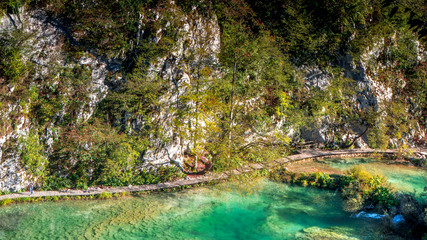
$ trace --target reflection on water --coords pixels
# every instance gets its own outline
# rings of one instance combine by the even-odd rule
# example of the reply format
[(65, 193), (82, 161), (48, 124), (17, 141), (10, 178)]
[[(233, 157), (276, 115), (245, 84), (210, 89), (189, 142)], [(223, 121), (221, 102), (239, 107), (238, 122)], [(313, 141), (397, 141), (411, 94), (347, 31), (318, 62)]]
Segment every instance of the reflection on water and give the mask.
[(90, 201), (69, 201), (14, 205), (0, 208), (0, 238), (5, 239), (216, 239), (320, 239), (378, 239), (374, 231), (374, 223), (352, 218), (342, 211), (340, 199), (332, 192), (300, 187), (293, 187), (262, 180), (256, 184), (256, 191), (250, 195), (245, 195), (241, 190), (220, 185), (214, 187), (193, 189), (181, 192), (156, 194), (140, 197), (129, 197), (116, 200)]

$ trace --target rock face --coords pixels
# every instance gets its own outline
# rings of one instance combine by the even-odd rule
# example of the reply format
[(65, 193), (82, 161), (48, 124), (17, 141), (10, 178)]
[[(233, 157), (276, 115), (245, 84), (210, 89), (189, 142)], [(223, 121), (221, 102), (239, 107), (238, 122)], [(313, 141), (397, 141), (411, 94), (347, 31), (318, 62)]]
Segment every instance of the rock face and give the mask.
[[(149, 78), (163, 80), (166, 90), (161, 98), (151, 121), (162, 130), (162, 136), (150, 136), (149, 141), (149, 149), (143, 153), (144, 166), (169, 164), (182, 165), (184, 158), (184, 152), (197, 147), (188, 136), (198, 126), (204, 127), (215, 121), (214, 114), (206, 114), (195, 119), (197, 112), (197, 104), (192, 100), (182, 100), (195, 93), (199, 70), (205, 66), (212, 70), (210, 78), (223, 76), (218, 58), (220, 51), (221, 37), (218, 19), (213, 15), (209, 16), (179, 13), (181, 23), (177, 29), (177, 37), (168, 52), (151, 63), (146, 73)], [(41, 10), (27, 11), (22, 7), (17, 15), (8, 14), (0, 18), (0, 35), (9, 36), (18, 31), (27, 37), (22, 42), (22, 61), (32, 66), (31, 77), (33, 81), (27, 85), (38, 88), (38, 82), (50, 79), (52, 88), (58, 85), (64, 72), (77, 70), (88, 72), (83, 77), (86, 96), (74, 114), (79, 123), (89, 121), (102, 100), (127, 80), (121, 70), (125, 67), (124, 53), (118, 54), (123, 58), (111, 59), (96, 55), (96, 50), (88, 49), (72, 57), (62, 48), (67, 41), (76, 44), (79, 33), (72, 33), (59, 19), (55, 19)], [(27, 113), (32, 100), (19, 96), (0, 105), (0, 119), (7, 119), (0, 128), (0, 191), (21, 189), (26, 186), (29, 178), (20, 163), (20, 147), (19, 139), (27, 137), (35, 126)], [(374, 49), (368, 49), (361, 62), (356, 62), (348, 55), (342, 56), (337, 67), (345, 69), (345, 77), (354, 79), (358, 86), (357, 102), (360, 109), (374, 109), (381, 112), (384, 103), (393, 97), (393, 92), (389, 87), (375, 80), (375, 71), (367, 71), (379, 54), (382, 46), (379, 42)], [(43, 129), (39, 129), (40, 142), (44, 144), (47, 154), (51, 153), (54, 141), (61, 132), (60, 122), (68, 113), (66, 109), (72, 96), (71, 91), (63, 91), (63, 108), (53, 110), (53, 120)], [(306, 89), (324, 90), (331, 84), (334, 75), (316, 66), (304, 66), (299, 69)], [(311, 129), (302, 134), (303, 139), (326, 143), (333, 142), (334, 129), (330, 118), (324, 117), (315, 129)], [(284, 119), (273, 118), (262, 127), (265, 133), (258, 133), (255, 128), (245, 132), (245, 141), (249, 142), (265, 137), (273, 138), (283, 134)], [(154, 21), (159, 27), (150, 41), (157, 43), (164, 40), (171, 25), (161, 13), (151, 8), (149, 13), (155, 16), (149, 21)], [(133, 116), (129, 113), (123, 113), (123, 117), (120, 121), (126, 124), (126, 130), (137, 132), (146, 127), (147, 120), (140, 116)], [(138, 45), (149, 37), (144, 35), (144, 16), (140, 15), (140, 19), (136, 39), (132, 39), (132, 44)], [(259, 96), (245, 102), (237, 103), (244, 106), (245, 111), (252, 111), (263, 97)], [(0, 77), (1, 88), (8, 89), (8, 96), (17, 92), (17, 87), (11, 83), (5, 84)], [(363, 123), (351, 126), (355, 136), (365, 130)], [(355, 143), (360, 147), (366, 147), (367, 139), (363, 137)], [(182, 116), (181, 109), (189, 109), (186, 115)], [(205, 89), (197, 87), (197, 92), (202, 94)], [(421, 62), (423, 51), (419, 49)], [(177, 10), (172, 8), (169, 13)]]
[(13, 156), (6, 156), (0, 165), (0, 191), (18, 191), (23, 189), (30, 183), (26, 179), (26, 175), (25, 171), (21, 168), (19, 162), (18, 158)]
[[(147, 165), (168, 164), (172, 162), (178, 165), (182, 164), (184, 152), (193, 144), (177, 133), (183, 129), (177, 129), (173, 122), (177, 120), (177, 111), (179, 107), (191, 107), (194, 102), (181, 103), (181, 97), (190, 91), (191, 79), (195, 77), (196, 68), (208, 65), (214, 68), (218, 63), (217, 55), (220, 50), (220, 30), (216, 17), (192, 17), (184, 16), (183, 25), (178, 31), (181, 36), (169, 54), (157, 60), (155, 64), (150, 67), (147, 74), (153, 78), (161, 77), (169, 83), (168, 91), (161, 98), (161, 107), (153, 121), (159, 123), (164, 133), (162, 138), (151, 137), (151, 148), (143, 155)], [(76, 61), (71, 62), (67, 60), (67, 53), (62, 50), (65, 40), (75, 41), (69, 31), (56, 20), (49, 17), (41, 10), (33, 11), (26, 11), (22, 7), (17, 15), (8, 14), (0, 19), (0, 33), (6, 35), (18, 30), (29, 35), (25, 42), (24, 62), (30, 62), (34, 64), (35, 71), (34, 78), (42, 78), (51, 74), (58, 75), (63, 69), (84, 68), (89, 69), (91, 78), (88, 88), (87, 102), (81, 106), (81, 110), (77, 114), (78, 121), (84, 122), (90, 119), (96, 107), (121, 81), (120, 74), (114, 74), (122, 68), (120, 60), (105, 59), (86, 52)], [(28, 177), (20, 163), (20, 156), (18, 140), (28, 134), (31, 128), (31, 121), (22, 115), (17, 124), (9, 124), (0, 137), (0, 191), (19, 190), (25, 188), (28, 183)], [(46, 134), (39, 139), (46, 144), (46, 149), (49, 151), (56, 136), (61, 129), (52, 123), (44, 132)], [(11, 111), (24, 111), (19, 103), (20, 99), (5, 108), (10, 110), (0, 112), (1, 118), (8, 119)], [(132, 129), (137, 130), (144, 127), (144, 121), (137, 117), (131, 123)], [(161, 28), (153, 41), (158, 42), (163, 37)], [(139, 43), (144, 38), (144, 34), (141, 30), (135, 42)], [(63, 111), (55, 113), (57, 119), (61, 119), (66, 113)], [(191, 124), (192, 118), (180, 119), (185, 124)], [(10, 92), (14, 92), (14, 87), (10, 84)], [(190, 55), (194, 58), (190, 61), (186, 60)], [(158, 15), (155, 19), (161, 19), (162, 15)], [(203, 54), (193, 54), (199, 52), (203, 49)], [(204, 124), (205, 120), (201, 119), (200, 124)], [(129, 118), (130, 114), (125, 114), (125, 118)]]
[(323, 90), (329, 85), (330, 81), (333, 76), (327, 72), (323, 71), (318, 67), (317, 66), (313, 67), (311, 67), (303, 66), (301, 69), (304, 73), (303, 79), (305, 80), (305, 84), (308, 89), (315, 88), (319, 88), (317, 89)]
[[(9, 14), (0, 19), (0, 34), (9, 35), (16, 31), (24, 34), (28, 37), (23, 44), (23, 61), (28, 64), (31, 63), (34, 67), (34, 79), (43, 78), (53, 74), (57, 76), (62, 69), (71, 69), (77, 66), (86, 66), (91, 72), (91, 78), (88, 91), (88, 102), (81, 108), (77, 118), (81, 121), (85, 121), (89, 119), (93, 113), (96, 106), (106, 95), (108, 91), (107, 85), (110, 80), (107, 73), (113, 73), (119, 70), (120, 66), (87, 53), (77, 62), (66, 62), (67, 55), (61, 50), (67, 35), (66, 31), (46, 16), (44, 12), (40, 11), (36, 11), (28, 12), (21, 8), (18, 16)], [(27, 115), (22, 113), (17, 123), (6, 124), (0, 139), (0, 177), (1, 181), (0, 186), (0, 191), (5, 191), (12, 190), (17, 191), (25, 188), (28, 182), (27, 177), (19, 162), (20, 157), (18, 139), (24, 137), (29, 133), (31, 126), (31, 122)], [(22, 106), (22, 101), (29, 103), (27, 99), (17, 99), (15, 102), (9, 103), (7, 107), (3, 106), (6, 111), (0, 111), (0, 116), (4, 119), (11, 118), (11, 112), (25, 112), (26, 105)], [(52, 129), (47, 128), (43, 137), (47, 145), (46, 148), (50, 150), (56, 131), (56, 127), (52, 124)], [(11, 95), (16, 87), (12, 83), (7, 86), (10, 90)], [(63, 117), (65, 112), (55, 112), (57, 118)]]
[[(388, 99), (391, 98), (391, 90), (383, 88), (383, 86), (376, 82), (367, 74), (366, 69), (363, 63), (355, 64), (350, 55), (345, 55), (340, 57), (339, 64), (337, 67), (344, 69), (344, 77), (352, 79), (356, 81), (359, 90), (356, 94), (358, 105), (357, 107), (363, 110), (366, 109), (377, 109), (379, 102), (384, 98)], [(324, 91), (329, 85), (334, 76), (326, 71), (315, 66), (313, 67), (303, 67), (302, 69), (304, 74), (305, 84), (308, 89), (316, 88)], [(302, 137), (307, 140), (325, 143), (333, 142), (333, 138), (329, 137), (327, 132), (334, 132), (330, 119), (326, 116), (321, 122), (319, 127), (315, 129), (311, 129), (302, 133)], [(366, 129), (360, 125), (351, 126), (352, 130), (357, 134), (351, 137), (355, 137)], [(368, 147), (366, 137), (358, 139), (356, 143), (357, 146), (363, 148)]]
[[(388, 50), (384, 48), (384, 43), (380, 42), (375, 44), (372, 49), (367, 48), (360, 61), (356, 61), (348, 54), (341, 55), (336, 66), (344, 70), (344, 77), (355, 80), (357, 87), (355, 97), (356, 95), (357, 108), (364, 110), (373, 110), (378, 113), (381, 113), (384, 118), (384, 111), (387, 106), (386, 103), (392, 101), (394, 94), (392, 88), (385, 83), (378, 80), (378, 72), (385, 67), (377, 63), (381, 53)], [(311, 67), (305, 67), (299, 68), (303, 73), (306, 88), (311, 89), (318, 89), (323, 90), (329, 86), (333, 75), (324, 70), (320, 70), (316, 65)], [(324, 118), (316, 129), (311, 129), (302, 133), (302, 137), (307, 140), (325, 143), (333, 142), (332, 138), (328, 136), (328, 132), (335, 132), (329, 118)], [(390, 145), (398, 148), (400, 141), (412, 147), (414, 146), (412, 139), (416, 136), (423, 138), (427, 135), (417, 123), (408, 134), (401, 139), (390, 139)], [(366, 128), (361, 120), (360, 123), (350, 126), (354, 133), (353, 138), (364, 132)], [(422, 62), (426, 57), (426, 52), (417, 45), (414, 53), (417, 57), (417, 61)], [(368, 148), (368, 139), (366, 134), (355, 142), (356, 147), (364, 148)], [(404, 79), (400, 79), (403, 88), (405, 83)], [(380, 124), (382, 118), (380, 117), (378, 124)]]
[[(205, 18), (198, 16), (191, 18), (187, 16), (182, 19), (184, 23), (182, 27), (178, 29), (180, 37), (176, 44), (175, 49), (166, 56), (158, 60), (156, 65), (151, 66), (148, 74), (153, 77), (160, 76), (169, 83), (168, 90), (160, 99), (160, 109), (152, 121), (159, 123), (163, 131), (163, 139), (155, 138), (151, 139), (152, 146), (143, 157), (147, 164), (167, 164), (172, 162), (178, 165), (182, 164), (184, 157), (184, 152), (193, 147), (193, 143), (183, 136), (188, 135), (190, 130), (194, 129), (195, 121), (193, 117), (186, 117), (178, 116), (178, 110), (188, 108), (195, 110), (194, 101), (183, 102), (181, 98), (192, 93), (195, 79), (198, 78), (197, 71), (205, 66), (214, 69), (215, 74), (220, 74), (215, 70), (218, 63), (218, 55), (220, 51), (220, 29), (216, 17)], [(210, 121), (209, 116), (201, 116), (198, 123), (203, 126), (208, 121)], [(184, 126), (190, 126), (189, 129), (183, 129), (175, 125), (174, 121), (179, 121)], [(135, 120), (133, 125), (140, 128), (142, 123)], [(158, 40), (161, 40), (161, 33)], [(202, 88), (199, 92), (204, 92)]]

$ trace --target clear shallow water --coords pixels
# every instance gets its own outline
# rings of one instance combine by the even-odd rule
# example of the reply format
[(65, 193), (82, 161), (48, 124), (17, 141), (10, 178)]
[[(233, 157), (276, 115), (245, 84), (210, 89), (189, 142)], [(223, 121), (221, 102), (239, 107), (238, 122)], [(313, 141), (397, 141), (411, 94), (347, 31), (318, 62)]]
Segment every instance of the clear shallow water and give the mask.
[(375, 173), (379, 173), (386, 177), (391, 184), (396, 190), (400, 191), (416, 193), (418, 194), (423, 192), (425, 187), (427, 186), (427, 171), (419, 168), (407, 166), (400, 164), (388, 164), (384, 161), (379, 160), (372, 158), (352, 158), (342, 159), (339, 158), (335, 159), (329, 159), (321, 161), (321, 162), (326, 164), (333, 168), (341, 170), (346, 170), (350, 168), (355, 165), (361, 165), (365, 167), (368, 171)]
[(147, 196), (97, 201), (68, 201), (13, 205), (0, 208), (0, 239), (216, 239), (305, 239), (318, 239), (322, 236), (326, 239), (380, 239), (374, 233), (374, 223), (364, 220), (351, 218), (341, 210), (340, 198), (332, 192), (300, 187), (296, 187), (265, 181), (254, 183), (254, 193), (247, 195), (240, 189), (231, 190), (223, 186), (193, 189), (181, 192), (155, 194)]

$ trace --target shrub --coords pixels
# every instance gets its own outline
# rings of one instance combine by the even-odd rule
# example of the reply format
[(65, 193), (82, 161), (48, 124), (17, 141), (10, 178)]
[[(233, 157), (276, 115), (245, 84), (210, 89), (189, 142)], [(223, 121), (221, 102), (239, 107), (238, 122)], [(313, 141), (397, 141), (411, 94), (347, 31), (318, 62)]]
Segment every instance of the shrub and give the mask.
[(56, 190), (68, 189), (73, 187), (73, 184), (70, 179), (61, 177), (58, 177), (54, 175), (49, 175), (51, 176), (46, 177), (41, 188), (43, 191)]
[(393, 193), (387, 188), (382, 186), (378, 186), (371, 191), (368, 196), (368, 202), (370, 202), (375, 206), (378, 208), (382, 208), (386, 210), (388, 210), (397, 205), (397, 201)]
[(325, 173), (316, 172), (316, 173), (311, 174), (311, 177), (313, 180), (314, 185), (321, 188), (329, 188), (333, 186), (335, 184), (331, 183), (333, 182), (329, 174)]
[(0, 195), (7, 195), (11, 193), (10, 191), (0, 191)]
[(100, 194), (96, 195), (96, 198), (99, 199), (107, 199), (112, 198), (113, 194), (108, 192), (103, 192)]
[(355, 212), (359, 211), (363, 208), (364, 202), (364, 200), (361, 195), (357, 195), (349, 198), (343, 202), (343, 207), (345, 211), (350, 212)]
[(347, 172), (346, 170), (346, 175), (352, 176), (355, 179), (360, 182), (367, 183), (369, 182), (372, 177), (373, 177), (371, 173), (366, 170), (365, 167), (358, 165), (351, 167)]
[(17, 197), (16, 202), (22, 202), (20, 203), (27, 202), (31, 201), (31, 198), (27, 197), (21, 197), (23, 198), (18, 198)]
[(382, 176), (377, 174), (375, 175), (367, 171), (364, 167), (359, 166), (355, 166), (346, 172), (346, 175), (330, 175), (326, 173), (322, 173), (318, 172), (309, 174), (305, 173), (297, 173), (288, 171), (284, 168), (280, 168), (272, 171), (269, 176), (271, 180), (296, 184), (304, 186), (310, 186), (329, 189), (340, 189), (344, 200), (344, 210), (351, 212), (355, 212), (369, 206), (369, 207), (374, 206), (377, 211), (387, 211), (398, 205), (394, 194), (388, 187), (386, 179)]
[(5, 206), (14, 202), (16, 202), (12, 199), (3, 199), (5, 200), (1, 200), (0, 203), (1, 206)]

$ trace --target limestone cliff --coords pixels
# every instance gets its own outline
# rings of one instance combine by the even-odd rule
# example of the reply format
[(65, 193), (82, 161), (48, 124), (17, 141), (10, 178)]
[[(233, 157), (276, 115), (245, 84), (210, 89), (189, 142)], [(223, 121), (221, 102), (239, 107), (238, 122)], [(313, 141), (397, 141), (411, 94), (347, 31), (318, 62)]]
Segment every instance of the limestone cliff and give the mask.
[[(73, 14), (82, 14), (93, 3), (92, 10), (96, 13), (100, 3), (96, 1), (89, 3), (82, 2), (77, 11), (65, 14), (66, 7), (47, 5), (41, 8), (24, 6), (14, 13), (8, 10), (0, 19), (0, 47), (8, 54), (6, 62), (0, 62), (8, 72), (0, 77), (0, 191), (12, 190), (17, 191), (25, 188), (30, 180), (35, 180), (21, 159), (25, 140), (34, 135), (43, 149), (42, 154), (45, 159), (60, 158), (65, 150), (54, 149), (62, 141), (72, 138), (78, 147), (88, 152), (96, 147), (91, 143), (100, 136), (80, 140), (82, 134), (91, 135), (92, 128), (75, 135), (77, 127), (96, 122), (115, 133), (115, 137), (145, 135), (137, 140), (144, 143), (136, 155), (138, 167), (132, 168), (121, 162), (121, 170), (138, 170), (165, 165), (175, 165), (181, 168), (189, 156), (212, 158), (218, 149), (206, 149), (204, 145), (211, 142), (210, 135), (224, 141), (223, 146), (243, 151), (256, 142), (263, 146), (282, 146), (303, 139), (323, 143), (328, 147), (340, 147), (354, 139), (358, 147), (368, 147), (369, 142), (367, 130), (376, 129), (371, 133), (382, 137), (381, 128), (393, 112), (390, 108), (407, 107), (402, 112), (410, 112), (422, 120), (423, 109), (407, 96), (401, 98), (413, 102), (412, 106), (395, 104), (395, 97), (402, 95), (408, 80), (394, 72), (388, 73), (388, 67), (399, 63), (384, 60), (400, 40), (410, 45), (408, 56), (414, 66), (425, 66), (426, 54), (420, 43), (409, 37), (386, 36), (391, 41), (373, 40), (359, 57), (350, 55), (349, 50), (335, 53), (337, 61), (321, 65), (300, 62), (297, 56), (292, 59), (278, 50), (287, 51), (288, 43), (283, 45), (261, 24), (254, 20), (246, 20), (237, 13), (250, 10), (231, 7), (225, 15), (217, 15), (214, 10), (204, 11), (199, 9), (209, 8), (209, 1), (201, 1), (194, 6), (178, 5), (173, 1), (155, 6), (147, 4), (131, 13), (114, 12), (122, 15), (115, 23), (111, 15), (99, 17), (87, 12), (88, 21), (73, 20)], [(425, 139), (425, 126), (414, 120), (402, 118), (402, 129), (396, 137), (386, 139), (389, 147), (415, 146), (415, 139)], [(108, 162), (114, 147), (101, 154), (94, 153), (85, 159), (89, 179), (97, 171), (104, 171), (113, 165)], [(352, 106), (346, 106), (343, 112), (327, 115), (324, 107), (317, 107), (317, 102), (332, 103), (339, 107), (342, 99), (348, 99)], [(67, 177), (68, 172), (77, 172), (73, 167), (82, 156), (78, 155), (68, 162), (69, 166), (55, 166), (59, 177)], [(336, 79), (349, 79), (351, 89), (333, 89)], [(347, 90), (353, 91), (338, 100), (331, 94), (342, 95)], [(232, 23), (226, 19), (234, 17), (240, 20)], [(247, 159), (251, 154), (245, 152), (240, 155)], [(126, 98), (127, 90), (136, 96)], [(100, 160), (96, 164), (92, 158), (95, 154)], [(71, 156), (75, 149), (66, 149)], [(305, 116), (296, 118), (297, 112)], [(238, 139), (234, 145), (231, 138)], [(258, 38), (256, 34), (268, 36)], [(123, 23), (124, 19), (133, 19)]]

